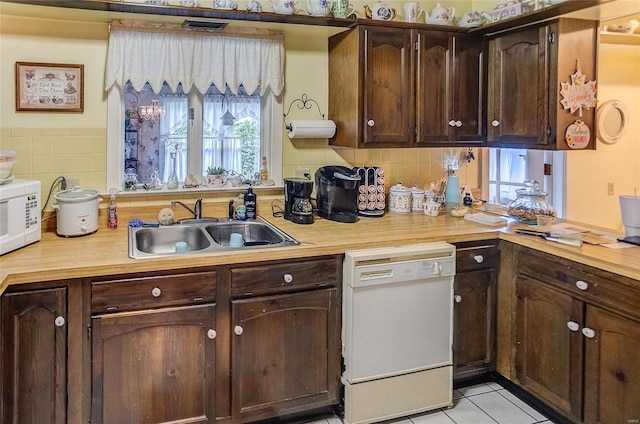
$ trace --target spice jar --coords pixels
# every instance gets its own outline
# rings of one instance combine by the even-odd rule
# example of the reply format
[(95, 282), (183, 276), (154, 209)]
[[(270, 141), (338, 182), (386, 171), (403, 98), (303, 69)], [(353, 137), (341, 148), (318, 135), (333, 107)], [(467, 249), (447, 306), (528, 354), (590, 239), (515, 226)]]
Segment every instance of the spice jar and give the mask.
[(546, 202), (547, 193), (540, 189), (538, 181), (532, 180), (525, 180), (523, 188), (516, 190), (517, 198), (507, 206), (507, 214), (512, 217), (516, 218), (520, 222), (528, 224), (537, 224), (537, 216), (545, 216), (556, 217), (556, 212), (553, 206)]

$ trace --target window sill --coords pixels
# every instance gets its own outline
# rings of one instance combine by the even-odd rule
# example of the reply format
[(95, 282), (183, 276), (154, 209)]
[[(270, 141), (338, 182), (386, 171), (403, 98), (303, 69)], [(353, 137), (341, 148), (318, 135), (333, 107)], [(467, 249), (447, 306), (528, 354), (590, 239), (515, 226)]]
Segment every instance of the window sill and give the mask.
[[(273, 185), (269, 186), (263, 185), (252, 185), (246, 184), (238, 186), (233, 186), (229, 184), (225, 185), (213, 187), (202, 185), (195, 187), (186, 188), (180, 187), (181, 188), (171, 190), (164, 187), (160, 189), (145, 189), (141, 187), (133, 191), (118, 190), (117, 196), (129, 197), (142, 196), (165, 195), (177, 194), (181, 195), (200, 194), (214, 194), (219, 193), (227, 195), (230, 193), (239, 192), (245, 192), (249, 187), (253, 188), (254, 192), (267, 192), (271, 190), (280, 191), (284, 189), (284, 185)], [(102, 196), (109, 196), (111, 193), (101, 193)]]

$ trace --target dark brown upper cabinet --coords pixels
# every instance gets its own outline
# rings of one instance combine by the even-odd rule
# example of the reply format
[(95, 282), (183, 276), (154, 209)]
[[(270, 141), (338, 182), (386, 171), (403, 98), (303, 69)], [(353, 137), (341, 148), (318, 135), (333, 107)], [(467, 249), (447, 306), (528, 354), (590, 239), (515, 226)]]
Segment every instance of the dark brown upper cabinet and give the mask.
[(329, 41), (329, 116), (337, 125), (336, 136), (329, 141), (335, 146), (365, 148), (434, 146), (481, 143), (484, 139), (482, 88), (482, 71), (483, 41), (481, 37), (462, 34), (373, 26), (359, 26), (353, 30), (333, 36)]
[(511, 31), (490, 40), (489, 45), (488, 94), (488, 144), (493, 147), (519, 147), (552, 150), (568, 150), (573, 148), (565, 140), (567, 128), (579, 120), (589, 129), (590, 139), (584, 149), (595, 149), (596, 142), (595, 125), (595, 108), (582, 108), (582, 116), (577, 112), (571, 113), (562, 106), (561, 83), (572, 83), (572, 75), (580, 68), (585, 77), (585, 81), (596, 81), (597, 49), (597, 22), (592, 21), (562, 18), (542, 25)]
[(335, 137), (329, 142), (334, 146), (368, 148), (391, 147), (411, 147), (413, 143), (412, 127), (414, 123), (414, 70), (413, 31), (395, 28), (359, 26), (354, 30), (338, 34), (329, 39), (329, 118), (336, 122), (337, 129)]
[(482, 81), (484, 74), (485, 58), (484, 41), (481, 37), (459, 34), (455, 35), (431, 31), (418, 31), (419, 45), (416, 100), (417, 110), (417, 134), (416, 145), (421, 146), (452, 145), (474, 145), (481, 144), (486, 140), (485, 109), (485, 85)]

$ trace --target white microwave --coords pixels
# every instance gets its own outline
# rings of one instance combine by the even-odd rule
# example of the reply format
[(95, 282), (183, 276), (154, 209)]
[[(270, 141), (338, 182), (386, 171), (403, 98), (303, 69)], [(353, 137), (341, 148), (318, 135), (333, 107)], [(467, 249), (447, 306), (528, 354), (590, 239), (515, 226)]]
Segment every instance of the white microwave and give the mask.
[(41, 236), (40, 199), (41, 182), (37, 181), (16, 179), (0, 187), (0, 255), (4, 254), (40, 240)]

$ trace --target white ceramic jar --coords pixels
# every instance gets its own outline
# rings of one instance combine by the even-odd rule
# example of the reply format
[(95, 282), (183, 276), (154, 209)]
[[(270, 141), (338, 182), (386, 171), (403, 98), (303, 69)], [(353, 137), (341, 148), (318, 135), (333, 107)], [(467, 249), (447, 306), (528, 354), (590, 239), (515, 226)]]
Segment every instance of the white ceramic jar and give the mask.
[(401, 213), (410, 213), (412, 210), (412, 194), (411, 189), (404, 186), (399, 182), (394, 186), (389, 189), (389, 208), (390, 212)]
[(411, 190), (412, 200), (412, 211), (417, 212), (422, 212), (423, 210), (423, 206), (425, 195), (425, 191), (420, 189), (419, 188), (414, 186)]
[(99, 226), (98, 221), (98, 203), (103, 200), (98, 194), (98, 190), (84, 189), (75, 186), (73, 189), (59, 192), (54, 196), (58, 203), (51, 206), (57, 210), (57, 234), (65, 237), (86, 235), (91, 234), (97, 231)]

